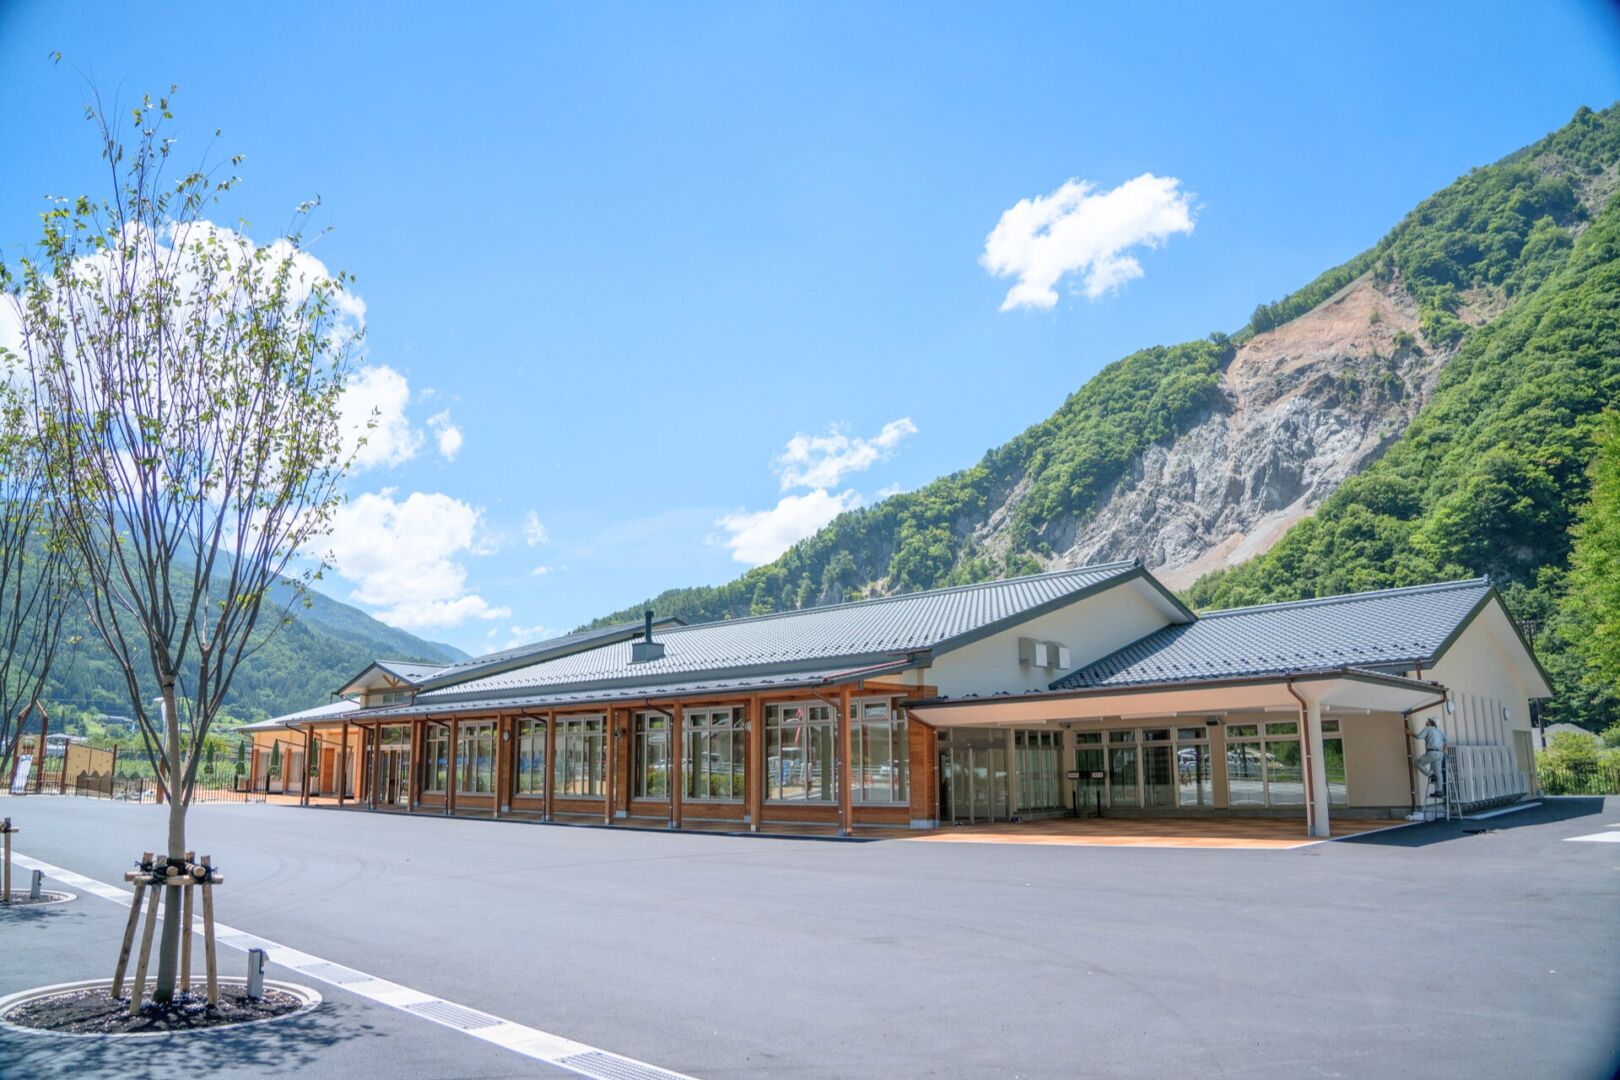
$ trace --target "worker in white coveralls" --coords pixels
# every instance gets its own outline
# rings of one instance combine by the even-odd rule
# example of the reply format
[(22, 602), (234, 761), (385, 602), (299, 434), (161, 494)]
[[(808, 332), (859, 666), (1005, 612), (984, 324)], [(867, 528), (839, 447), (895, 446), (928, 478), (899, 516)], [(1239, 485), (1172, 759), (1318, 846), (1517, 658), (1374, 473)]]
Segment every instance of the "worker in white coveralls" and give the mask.
[(1441, 770), (1446, 744), (1446, 737), (1433, 718), (1429, 718), (1417, 734), (1409, 734), (1409, 738), (1416, 740), (1422, 744), (1424, 750), (1415, 760), (1415, 765), (1431, 782), (1432, 790), (1443, 793), (1443, 785)]

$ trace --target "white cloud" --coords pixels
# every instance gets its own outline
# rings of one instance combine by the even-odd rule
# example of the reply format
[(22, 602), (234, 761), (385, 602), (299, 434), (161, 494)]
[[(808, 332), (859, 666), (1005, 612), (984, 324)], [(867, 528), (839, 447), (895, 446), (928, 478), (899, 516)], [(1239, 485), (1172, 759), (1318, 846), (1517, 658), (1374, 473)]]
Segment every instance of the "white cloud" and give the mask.
[(534, 568), (531, 572), (531, 576), (544, 576), (552, 573), (554, 568), (550, 565), (542, 564)]
[(389, 488), (379, 492), (363, 494), (338, 509), (328, 542), (335, 572), (355, 585), (349, 598), (374, 609), (382, 621), (405, 628), (454, 627), (469, 619), (503, 619), (511, 616), (510, 608), (492, 606), (466, 588), (466, 568), (457, 556), (489, 551), (482, 529), (482, 510), (442, 493), (414, 492), (400, 502)]
[(790, 440), (776, 462), (782, 491), (797, 487), (827, 489), (836, 486), (846, 474), (863, 471), (879, 461), (888, 458), (903, 439), (916, 433), (918, 429), (908, 416), (886, 423), (877, 436), (867, 439), (851, 436), (838, 424), (832, 424), (825, 435), (807, 436), (798, 433)]
[(463, 437), (460, 429), (451, 421), (449, 411), (445, 410), (429, 418), (426, 424), (434, 431), (439, 454), (448, 461), (454, 460), (463, 443)]
[(345, 388), (341, 405), (346, 452), (354, 453), (354, 470), (361, 471), (376, 467), (397, 465), (414, 457), (422, 443), (422, 434), (410, 424), (405, 414), (411, 391), (404, 375), (384, 364), (357, 368)]
[(901, 483), (893, 483), (877, 490), (877, 498), (880, 500), (905, 492), (906, 488)]
[(531, 547), (546, 544), (549, 540), (548, 532), (535, 511), (531, 510), (525, 516), (523, 527), (523, 535), (526, 543)]
[(1020, 308), (1051, 309), (1057, 302), (1056, 284), (1067, 274), (1081, 274), (1081, 291), (1092, 300), (1143, 274), (1142, 266), (1127, 250), (1140, 246), (1157, 247), (1172, 235), (1193, 231), (1193, 196), (1181, 188), (1179, 179), (1146, 173), (1100, 193), (1091, 182), (1072, 179), (1048, 195), (1023, 199), (1005, 212), (987, 238), (980, 262), (993, 276), (1017, 278), (1001, 306), (1002, 312)]
[(515, 625), (510, 627), (510, 636), (502, 648), (511, 649), (561, 636), (563, 632), (559, 630), (540, 625), (524, 627)]
[(784, 496), (772, 509), (750, 513), (741, 512), (720, 517), (718, 524), (730, 534), (724, 541), (736, 561), (752, 566), (770, 562), (800, 540), (811, 535), (844, 511), (856, 508), (862, 503), (860, 497), (854, 490), (833, 494), (822, 488), (804, 494)]

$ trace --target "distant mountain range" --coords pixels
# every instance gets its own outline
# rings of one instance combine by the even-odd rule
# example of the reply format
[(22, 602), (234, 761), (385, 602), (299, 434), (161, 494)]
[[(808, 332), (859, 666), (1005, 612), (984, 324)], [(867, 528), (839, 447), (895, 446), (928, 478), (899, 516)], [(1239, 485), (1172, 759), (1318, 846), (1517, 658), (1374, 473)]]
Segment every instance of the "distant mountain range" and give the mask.
[[(265, 646), (243, 663), (236, 675), (226, 704), (233, 718), (245, 721), (266, 718), (327, 702), (332, 691), (378, 657), (448, 663), (468, 656), (452, 645), (430, 642), (383, 623), (351, 606), (309, 589), (307, 606), (296, 606), (292, 620), (269, 636)], [(80, 640), (58, 657), (46, 703), (69, 706), (69, 710), (127, 716), (130, 712), (129, 695), (111, 659), (77, 610), (70, 618), (73, 635)]]
[(1560, 683), (1559, 715), (1595, 725), (1613, 708), (1575, 690), (1554, 624), (1575, 514), (1586, 500), (1597, 418), (1620, 400), (1620, 117), (1620, 105), (1597, 112), (1583, 108), (1560, 130), (1495, 164), (1475, 169), (1415, 208), (1378, 244), (1275, 303), (1261, 304), (1240, 332), (1134, 353), (1101, 370), (1052, 414), (968, 468), (839, 518), (774, 561), (721, 586), (674, 589), (603, 616), (595, 625), (631, 619), (645, 606), (690, 620), (722, 619), (987, 579), (1047, 568), (1136, 555), (1198, 606), (1227, 606), (1490, 573), (1537, 636), (1538, 649)]

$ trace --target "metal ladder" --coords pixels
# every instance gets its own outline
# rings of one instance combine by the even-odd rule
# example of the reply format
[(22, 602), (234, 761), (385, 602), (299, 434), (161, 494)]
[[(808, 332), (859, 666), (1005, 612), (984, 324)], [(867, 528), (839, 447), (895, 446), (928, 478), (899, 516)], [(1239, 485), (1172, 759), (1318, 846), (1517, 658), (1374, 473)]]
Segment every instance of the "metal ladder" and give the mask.
[(1425, 822), (1448, 820), (1462, 817), (1458, 792), (1454, 753), (1449, 745), (1445, 749), (1438, 771), (1441, 793), (1434, 793), (1432, 783), (1424, 789), (1423, 816)]

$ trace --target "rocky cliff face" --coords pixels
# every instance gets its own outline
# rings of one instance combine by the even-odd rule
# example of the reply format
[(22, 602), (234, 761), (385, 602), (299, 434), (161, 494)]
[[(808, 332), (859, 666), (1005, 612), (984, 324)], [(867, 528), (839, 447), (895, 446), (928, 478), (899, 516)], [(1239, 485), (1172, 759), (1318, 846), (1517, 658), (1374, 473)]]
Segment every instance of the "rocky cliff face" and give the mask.
[[(1041, 537), (1052, 554), (1045, 559), (1053, 567), (1138, 556), (1171, 587), (1182, 588), (1205, 572), (1246, 560), (1261, 552), (1397, 438), (1428, 399), (1449, 352), (1426, 347), (1419, 330), (1417, 306), (1400, 287), (1376, 285), (1369, 275), (1358, 279), (1311, 312), (1243, 344), (1223, 374), (1222, 401), (1182, 435), (1143, 453), (1090, 515), (1049, 522)], [(1006, 549), (1004, 526), (1021, 493), (1014, 488), (977, 537), (990, 550)]]

